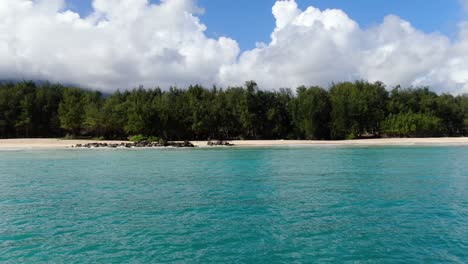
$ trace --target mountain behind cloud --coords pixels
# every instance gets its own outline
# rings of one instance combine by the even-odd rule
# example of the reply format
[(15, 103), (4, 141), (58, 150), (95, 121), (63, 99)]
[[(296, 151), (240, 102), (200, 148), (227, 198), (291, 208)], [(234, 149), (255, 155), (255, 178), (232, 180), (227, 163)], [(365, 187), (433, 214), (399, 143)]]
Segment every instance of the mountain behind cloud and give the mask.
[(430, 85), (436, 92), (468, 93), (468, 23), (460, 22), (458, 36), (454, 41), (439, 33), (425, 33), (415, 28), (408, 22), (390, 14), (379, 24), (370, 28), (363, 29), (343, 11), (335, 9), (320, 10), (312, 6), (302, 11), (294, 0), (276, 2), (272, 9), (276, 22), (272, 30), (270, 43), (261, 43), (254, 49), (241, 52), (237, 41), (227, 37), (211, 38), (205, 34), (206, 28), (197, 16), (204, 11), (192, 0), (163, 0), (158, 4), (151, 4), (146, 0), (93, 0), (93, 13), (85, 17), (66, 9), (64, 0), (1, 0), (0, 5), (0, 79), (34, 79), (77, 84), (85, 87), (108, 91), (131, 88), (139, 85), (168, 87), (174, 85), (183, 87), (190, 84), (217, 85), (225, 86), (242, 84), (247, 80), (256, 80), (262, 88), (273, 89), (303, 85), (317, 85), (328, 86), (331, 82), (360, 80), (381, 81), (390, 86)]

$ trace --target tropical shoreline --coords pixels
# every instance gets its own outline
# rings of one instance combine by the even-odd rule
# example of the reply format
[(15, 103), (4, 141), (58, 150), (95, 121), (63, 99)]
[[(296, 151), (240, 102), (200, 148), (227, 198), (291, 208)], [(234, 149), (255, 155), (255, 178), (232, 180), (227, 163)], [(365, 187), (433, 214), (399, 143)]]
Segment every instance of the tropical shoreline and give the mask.
[[(240, 140), (228, 141), (236, 147), (275, 147), (314, 146), (391, 146), (426, 145), (433, 146), (442, 145), (464, 145), (468, 146), (468, 137), (446, 137), (442, 138), (392, 138), (370, 139), (349, 140), (337, 141), (332, 140), (328, 141), (312, 140)], [(81, 144), (96, 143), (96, 142), (109, 144), (116, 143), (128, 143), (128, 141), (116, 141), (76, 140), (54, 139), (50, 138), (44, 139), (37, 139), (25, 138), (23, 139), (0, 139), (0, 149), (64, 149), (71, 148), (76, 145)], [(207, 141), (191, 141), (196, 147), (205, 148), (213, 148), (207, 145)]]

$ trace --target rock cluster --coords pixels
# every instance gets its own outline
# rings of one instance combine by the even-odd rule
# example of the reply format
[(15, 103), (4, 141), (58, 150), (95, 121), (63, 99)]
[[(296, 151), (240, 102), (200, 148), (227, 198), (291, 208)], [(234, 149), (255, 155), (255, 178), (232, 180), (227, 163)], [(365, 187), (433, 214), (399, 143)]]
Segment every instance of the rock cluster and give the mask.
[(178, 142), (162, 142), (164, 143), (156, 142), (143, 141), (141, 142), (118, 143), (99, 143), (99, 142), (83, 144), (78, 144), (72, 147), (75, 148), (144, 148), (165, 147), (189, 148), (191, 148), (195, 147), (190, 141)]
[(230, 143), (229, 142), (220, 140), (216, 141), (211, 141), (211, 140), (207, 142), (207, 145), (210, 146), (234, 146), (234, 144)]

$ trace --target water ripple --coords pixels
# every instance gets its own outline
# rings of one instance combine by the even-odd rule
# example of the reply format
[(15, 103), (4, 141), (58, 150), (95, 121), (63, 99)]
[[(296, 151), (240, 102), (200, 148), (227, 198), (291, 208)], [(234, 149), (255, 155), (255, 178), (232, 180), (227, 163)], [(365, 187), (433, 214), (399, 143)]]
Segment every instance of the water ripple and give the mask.
[(0, 262), (23, 263), (101, 263), (126, 262), (135, 263), (184, 263), (188, 262), (229, 263), (349, 262), (354, 263), (468, 263), (468, 147), (409, 147), (335, 148), (273, 148), (190, 150), (96, 151), (0, 151)]

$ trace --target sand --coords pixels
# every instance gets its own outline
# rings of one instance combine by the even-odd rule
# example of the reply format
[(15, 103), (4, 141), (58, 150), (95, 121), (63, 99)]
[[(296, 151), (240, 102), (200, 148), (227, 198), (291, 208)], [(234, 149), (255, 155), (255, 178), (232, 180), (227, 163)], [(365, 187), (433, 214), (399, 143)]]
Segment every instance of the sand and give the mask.
[[(459, 137), (455, 138), (397, 138), (375, 139), (350, 140), (342, 141), (322, 141), (300, 140), (257, 140), (235, 141), (229, 141), (237, 147), (257, 147), (280, 146), (319, 146), (323, 145), (350, 146), (394, 146), (417, 145), (437, 145), (441, 146), (448, 145), (464, 145), (468, 146), (468, 137)], [(82, 140), (45, 139), (0, 139), (0, 149), (61, 149), (70, 148), (77, 144), (83, 144), (95, 142), (110, 143), (120, 143), (126, 141), (104, 141)], [(192, 141), (193, 144), (199, 147), (208, 147), (206, 141)]]

